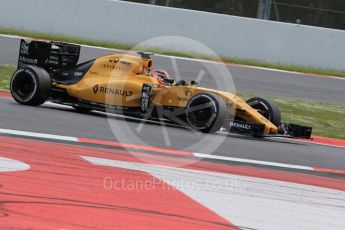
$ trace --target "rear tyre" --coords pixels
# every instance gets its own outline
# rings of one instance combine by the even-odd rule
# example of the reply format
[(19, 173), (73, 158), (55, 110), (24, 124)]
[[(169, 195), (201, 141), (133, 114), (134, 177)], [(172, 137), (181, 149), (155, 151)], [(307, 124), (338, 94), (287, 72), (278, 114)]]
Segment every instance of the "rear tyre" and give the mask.
[(43, 69), (39, 67), (35, 66), (27, 66), (18, 69), (14, 74), (11, 79), (11, 84), (10, 88), (12, 96), (19, 104), (29, 105), (33, 106), (37, 106), (42, 104), (49, 98), (51, 89), (51, 80), (49, 74)]
[(278, 127), (280, 126), (281, 122), (281, 113), (279, 108), (275, 102), (269, 99), (262, 98), (258, 97), (253, 97), (255, 98), (250, 98), (250, 99), (246, 101), (246, 103), (256, 110), (267, 119), (272, 122), (272, 123)]
[(200, 130), (201, 132), (208, 133), (213, 133), (219, 130), (223, 126), (225, 119), (227, 115), (227, 108), (224, 101), (218, 96), (211, 93), (203, 93), (196, 95), (190, 99), (187, 105), (186, 110), (186, 119), (189, 125), (194, 129)]

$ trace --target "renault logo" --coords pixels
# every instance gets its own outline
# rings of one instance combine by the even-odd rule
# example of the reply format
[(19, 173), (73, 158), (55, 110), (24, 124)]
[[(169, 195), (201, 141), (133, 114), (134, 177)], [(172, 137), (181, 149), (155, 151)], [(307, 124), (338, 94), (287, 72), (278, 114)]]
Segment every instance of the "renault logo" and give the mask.
[(118, 62), (119, 60), (119, 58), (117, 57), (113, 57), (109, 59), (109, 62), (114, 63)]
[(98, 85), (96, 85), (93, 87), (93, 91), (95, 95), (97, 93), (99, 88)]

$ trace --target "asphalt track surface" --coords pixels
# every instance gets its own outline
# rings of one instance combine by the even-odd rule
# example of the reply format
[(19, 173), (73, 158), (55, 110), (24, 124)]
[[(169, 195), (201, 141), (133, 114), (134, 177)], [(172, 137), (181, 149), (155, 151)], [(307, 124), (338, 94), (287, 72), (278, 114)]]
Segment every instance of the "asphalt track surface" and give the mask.
[[(172, 147), (178, 149), (189, 149), (190, 151), (258, 160), (343, 170), (345, 169), (345, 153), (344, 149), (297, 142), (285, 140), (269, 139), (255, 139), (242, 136), (232, 135), (228, 138), (219, 137), (221, 144), (213, 151), (206, 150), (206, 144), (190, 149), (191, 145), (208, 139), (200, 134), (176, 127), (168, 127), (146, 123), (143, 127), (140, 121), (109, 117), (101, 113), (83, 114), (76, 113), (72, 108), (45, 104), (36, 108), (17, 105), (13, 100), (0, 98), (0, 127), (10, 129), (92, 138), (104, 140), (112, 140), (126, 143), (141, 144), (162, 147)], [(239, 72), (232, 75), (241, 82), (236, 84), (236, 88), (244, 87), (242, 91), (261, 90), (267, 87), (272, 87), (270, 93), (281, 96), (285, 94), (302, 98), (309, 97), (314, 94), (318, 95), (317, 99), (321, 101), (333, 100), (339, 102), (340, 99), (345, 97), (345, 81), (341, 80), (313, 77), (295, 76), (290, 74), (240, 68), (231, 68), (231, 72)], [(14, 63), (17, 57), (18, 44), (19, 40), (15, 38), (0, 38), (0, 63)], [(198, 62), (192, 61), (178, 60), (179, 72), (196, 76), (201, 67), (196, 68), (196, 72), (193, 73), (193, 65), (198, 65)], [(85, 60), (111, 51), (92, 48), (82, 48), (81, 60)], [(158, 66), (164, 65), (164, 58), (158, 58)], [(297, 86), (292, 90), (288, 90), (287, 84), (293, 84)], [(124, 137), (120, 135), (127, 130)], [(303, 82), (298, 85), (295, 81)], [(248, 79), (243, 82), (242, 77)], [(331, 93), (329, 88), (333, 84)], [(207, 75), (203, 79), (207, 80)], [(270, 82), (267, 86), (265, 82)]]
[[(323, 102), (328, 103), (345, 104), (345, 80), (310, 76), (279, 71), (275, 71), (234, 66), (229, 66), (228, 68), (233, 78), (235, 90), (242, 92), (250, 93), (255, 95), (276, 96), (284, 96), (293, 98)], [(172, 59), (167, 57), (157, 56), (153, 56), (154, 64), (154, 68), (166, 69), (175, 77), (187, 80), (188, 82), (197, 78), (201, 69), (205, 69), (205, 74), (200, 82), (200, 86), (211, 87), (216, 87), (215, 82), (211, 80), (215, 77), (206, 69), (209, 63), (196, 61), (176, 59), (177, 69), (172, 64)], [(11, 64), (15, 65), (17, 62), (19, 43), (19, 38), (0, 37), (0, 64)], [(107, 54), (113, 53), (114, 51), (89, 47), (82, 47), (80, 61), (85, 61)]]
[[(167, 126), (163, 128), (159, 125), (146, 123), (140, 132), (135, 132), (141, 123), (136, 120), (126, 120), (121, 117), (108, 117), (102, 113), (82, 114), (75, 112), (73, 108), (48, 104), (38, 107), (31, 107), (19, 105), (11, 99), (0, 98), (0, 127), (6, 129), (10, 129), (53, 134), (71, 136), (83, 137), (104, 140), (118, 141), (123, 143), (138, 144), (143, 144), (156, 147), (165, 147), (177, 149), (188, 149), (190, 145), (200, 141), (200, 139), (207, 138), (203, 134), (195, 133), (185, 129)], [(301, 143), (287, 140), (273, 139), (257, 139), (239, 135), (234, 135), (224, 138), (220, 135), (211, 135), (222, 142), (216, 150), (212, 152), (206, 152), (205, 148), (212, 143), (207, 143), (199, 148), (190, 149), (195, 152), (210, 153), (217, 155), (227, 156), (282, 163), (334, 169), (345, 170), (345, 150), (342, 148), (336, 148), (306, 143)], [(141, 139), (137, 140), (128, 134), (125, 130), (131, 130), (135, 135)], [(166, 132), (170, 141), (168, 146), (164, 138), (164, 132)], [(128, 135), (128, 139), (124, 139), (117, 134), (124, 134)]]
[[(139, 153), (133, 154), (119, 149), (61, 144), (14, 137), (0, 136), (0, 168), (6, 170), (1, 174), (0, 189), (0, 228), (8, 229), (23, 228), (43, 229), (48, 226), (54, 229), (112, 229), (116, 228), (135, 229), (317, 229), (344, 229), (344, 190), (344, 177), (337, 175), (311, 175), (304, 172), (290, 172), (230, 163), (226, 164), (205, 161), (191, 162), (176, 158), (167, 159), (163, 156), (153, 156)], [(0, 97), (0, 128), (113, 141), (124, 143), (179, 149), (187, 149), (195, 152), (265, 161), (333, 169), (345, 170), (345, 149), (280, 139), (258, 139), (237, 135), (211, 135), (207, 136), (182, 128), (149, 123), (142, 125), (141, 121), (97, 112), (86, 114), (77, 113), (73, 108), (46, 103), (38, 107), (20, 106), (10, 98)], [(338, 84), (344, 84), (342, 80), (311, 77), (259, 70), (230, 67), (236, 81), (236, 87), (243, 91), (257, 93), (264, 92), (266, 87), (263, 82), (268, 81), (272, 88), (276, 83), (278, 88), (270, 91), (273, 95), (294, 96), (303, 99), (312, 99), (317, 96), (317, 100), (327, 102), (343, 103), (344, 89)], [(10, 46), (17, 46), (18, 40), (0, 38), (0, 63), (14, 64), (16, 57)], [(179, 73), (190, 80), (198, 75), (199, 63), (192, 61), (178, 60)], [(82, 50), (82, 59), (100, 55), (109, 51), (86, 48)], [(133, 181), (146, 182), (154, 182), (154, 189), (139, 187), (133, 191), (128, 189)], [(123, 181), (121, 189), (105, 187), (104, 179), (109, 177), (114, 182)], [(296, 84), (296, 88), (291, 90), (273, 79), (276, 73), (281, 76), (280, 82)], [(327, 82), (334, 82), (335, 94), (329, 94)], [(219, 140), (216, 150), (208, 152), (208, 147)], [(164, 67), (166, 59), (154, 57)], [(180, 162), (182, 167), (167, 167)], [(206, 74), (201, 84), (208, 84)], [(241, 84), (246, 77), (251, 84)], [(318, 85), (318, 93), (313, 89), (312, 84)], [(236, 71), (244, 74), (239, 76), (237, 82)], [(260, 76), (260, 80), (253, 80), (253, 76)], [(6, 171), (7, 166), (15, 172)], [(303, 82), (295, 83), (294, 78)], [(201, 145), (193, 147), (196, 142)], [(305, 91), (299, 92), (302, 87)]]

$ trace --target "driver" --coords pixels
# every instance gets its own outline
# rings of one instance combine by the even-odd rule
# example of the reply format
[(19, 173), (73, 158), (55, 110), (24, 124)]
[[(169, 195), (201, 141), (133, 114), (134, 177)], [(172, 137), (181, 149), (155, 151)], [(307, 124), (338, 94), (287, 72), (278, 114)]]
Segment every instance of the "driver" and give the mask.
[(174, 79), (171, 78), (167, 71), (158, 69), (157, 70), (153, 70), (151, 73), (151, 76), (156, 78), (161, 85), (173, 85), (175, 83)]

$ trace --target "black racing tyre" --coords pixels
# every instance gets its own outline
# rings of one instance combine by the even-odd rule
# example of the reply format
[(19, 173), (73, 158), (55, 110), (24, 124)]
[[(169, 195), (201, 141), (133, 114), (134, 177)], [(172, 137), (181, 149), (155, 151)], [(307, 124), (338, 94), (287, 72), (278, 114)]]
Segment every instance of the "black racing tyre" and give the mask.
[(225, 119), (227, 115), (227, 108), (225, 102), (218, 96), (214, 94), (210, 93), (202, 93), (194, 96), (190, 99), (187, 105), (186, 110), (186, 119), (189, 125), (194, 129), (200, 130), (201, 132), (208, 133), (213, 133), (219, 130), (223, 126)]
[(52, 85), (50, 77), (48, 73), (43, 69), (39, 67), (35, 66), (24, 66), (26, 67), (19, 68), (13, 75), (11, 79), (11, 83), (10, 88), (12, 96), (19, 104), (29, 105), (33, 106), (37, 106), (42, 104), (49, 98)]
[(273, 123), (275, 125), (279, 127), (281, 124), (281, 113), (279, 108), (275, 102), (269, 99), (257, 97), (255, 97), (247, 100), (246, 103), (256, 110), (267, 119)]
[(76, 106), (72, 106), (77, 112), (82, 113), (88, 113), (92, 111), (93, 110), (88, 108), (75, 105)]

